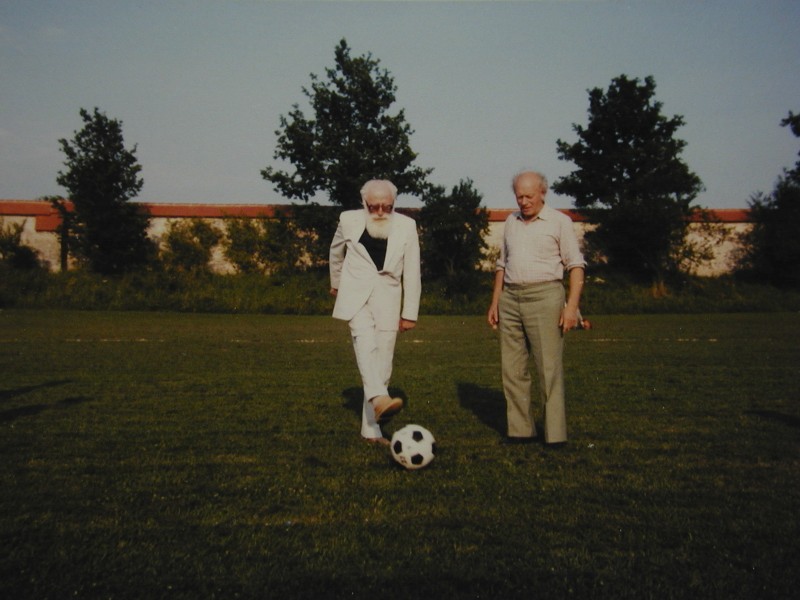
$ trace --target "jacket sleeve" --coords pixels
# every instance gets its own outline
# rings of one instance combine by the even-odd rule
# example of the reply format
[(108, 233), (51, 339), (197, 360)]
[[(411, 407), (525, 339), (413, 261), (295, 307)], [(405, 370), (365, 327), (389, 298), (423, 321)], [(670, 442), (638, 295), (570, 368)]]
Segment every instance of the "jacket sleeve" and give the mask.
[(419, 312), (421, 288), (420, 245), (415, 221), (411, 220), (406, 247), (404, 253), (403, 280), (403, 304), (401, 318), (410, 321), (417, 321)]
[(331, 288), (339, 290), (343, 265), (346, 252), (346, 239), (343, 233), (341, 218), (340, 219), (333, 240), (330, 247), (329, 258), (329, 264)]

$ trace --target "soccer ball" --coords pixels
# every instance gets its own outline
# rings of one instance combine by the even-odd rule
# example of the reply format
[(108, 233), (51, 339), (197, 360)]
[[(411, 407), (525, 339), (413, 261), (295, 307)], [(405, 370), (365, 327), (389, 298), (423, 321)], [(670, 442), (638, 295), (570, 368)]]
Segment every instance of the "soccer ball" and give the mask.
[(431, 432), (418, 425), (411, 424), (403, 427), (394, 433), (391, 440), (391, 453), (394, 460), (407, 469), (419, 469), (425, 467), (433, 460), (436, 450), (436, 442)]

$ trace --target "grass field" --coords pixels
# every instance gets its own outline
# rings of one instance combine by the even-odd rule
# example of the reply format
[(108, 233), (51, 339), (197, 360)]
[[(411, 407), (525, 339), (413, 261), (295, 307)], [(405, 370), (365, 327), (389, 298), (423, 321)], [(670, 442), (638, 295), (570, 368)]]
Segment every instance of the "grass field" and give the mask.
[(478, 317), (423, 317), (417, 330), (403, 335), (398, 345), (393, 383), (408, 405), (385, 430), (388, 434), (408, 422), (422, 423), (437, 436), (440, 453), (428, 468), (411, 473), (393, 465), (386, 449), (367, 446), (358, 437), (361, 396), (346, 325), (325, 317), (38, 311), (0, 311), (0, 528), (0, 595), (9, 598), (725, 598), (794, 598), (800, 583), (800, 390), (800, 323), (794, 314), (598, 316), (595, 330), (569, 333), (567, 354), (570, 443), (561, 450), (501, 444), (505, 422), (496, 334)]

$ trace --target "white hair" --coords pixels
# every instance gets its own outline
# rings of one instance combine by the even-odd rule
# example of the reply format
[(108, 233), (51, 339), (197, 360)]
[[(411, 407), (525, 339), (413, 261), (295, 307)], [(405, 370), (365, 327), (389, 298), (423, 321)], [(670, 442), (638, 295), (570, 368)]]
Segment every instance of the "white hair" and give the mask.
[(366, 199), (374, 189), (381, 187), (387, 188), (390, 191), (393, 201), (396, 201), (397, 195), (397, 188), (391, 181), (387, 180), (374, 179), (366, 182), (360, 190), (361, 197), (363, 202), (366, 203)]
[(518, 181), (522, 176), (529, 175), (533, 175), (539, 178), (541, 184), (542, 192), (548, 192), (548, 181), (545, 175), (540, 172), (536, 171), (529, 170), (525, 170), (518, 173), (512, 178), (512, 182), (511, 186), (513, 191), (516, 191), (515, 188)]

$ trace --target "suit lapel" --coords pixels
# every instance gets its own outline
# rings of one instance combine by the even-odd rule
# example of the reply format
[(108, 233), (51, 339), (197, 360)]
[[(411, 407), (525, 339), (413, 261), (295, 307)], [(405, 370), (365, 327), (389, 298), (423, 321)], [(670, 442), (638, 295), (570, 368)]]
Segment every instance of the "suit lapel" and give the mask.
[(365, 247), (359, 243), (359, 241), (366, 228), (366, 218), (362, 211), (355, 211), (346, 233), (347, 239), (351, 242), (352, 246), (357, 253), (374, 265), (374, 263)]
[(364, 215), (359, 213), (362, 211), (355, 211), (350, 221), (348, 229), (346, 232), (346, 237), (355, 244), (357, 244), (362, 234), (366, 227), (366, 219)]
[(396, 215), (393, 215), (391, 228), (387, 242), (387, 250), (383, 268), (387, 268), (392, 263), (394, 256), (401, 247), (403, 242), (401, 232), (399, 225), (399, 220)]
[[(353, 246), (360, 255), (374, 264), (367, 250), (359, 241), (366, 228), (366, 216), (362, 211), (355, 212), (346, 232), (347, 239), (350, 240)], [(384, 270), (390, 264), (396, 254), (403, 246), (403, 241), (402, 230), (397, 215), (392, 215), (390, 232), (387, 241), (387, 247), (386, 256), (384, 262)]]

